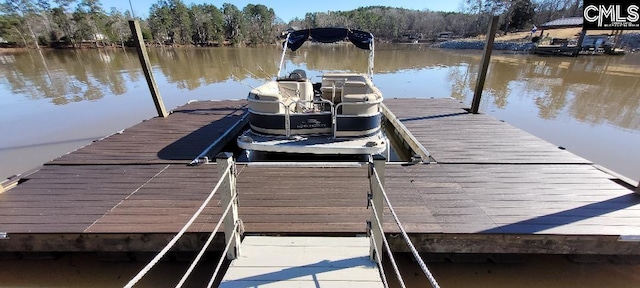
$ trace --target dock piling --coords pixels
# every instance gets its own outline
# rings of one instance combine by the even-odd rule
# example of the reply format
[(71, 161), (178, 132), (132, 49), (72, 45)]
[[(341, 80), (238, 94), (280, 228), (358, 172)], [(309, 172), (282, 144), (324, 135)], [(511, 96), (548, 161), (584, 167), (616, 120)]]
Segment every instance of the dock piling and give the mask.
[(157, 112), (159, 117), (165, 117), (168, 115), (155, 80), (153, 76), (151, 67), (149, 59), (144, 42), (140, 27), (139, 22), (135, 20), (130, 20), (129, 24), (134, 40), (138, 54), (147, 83), (151, 93)]
[(499, 16), (493, 16), (492, 20), (489, 26), (487, 34), (487, 38), (484, 47), (481, 67), (478, 76), (471, 106), (470, 112), (474, 114), (478, 114), (481, 96), (484, 85), (492, 51), (493, 47), (494, 40), (498, 22)]

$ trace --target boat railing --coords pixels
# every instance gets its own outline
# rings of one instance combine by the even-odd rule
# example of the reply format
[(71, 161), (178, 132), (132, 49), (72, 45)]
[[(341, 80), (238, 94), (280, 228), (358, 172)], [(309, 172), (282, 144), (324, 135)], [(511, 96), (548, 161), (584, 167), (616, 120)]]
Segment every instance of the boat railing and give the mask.
[(379, 154), (370, 157), (368, 174), (370, 185), (370, 191), (368, 195), (367, 208), (371, 207), (371, 216), (369, 221), (367, 221), (367, 233), (370, 238), (370, 259), (378, 264), (382, 279), (386, 287), (388, 287), (386, 276), (382, 264), (382, 252), (385, 251), (389, 258), (397, 279), (402, 287), (406, 287), (389, 244), (385, 236), (383, 229), (383, 215), (385, 204), (397, 225), (403, 238), (412, 254), (433, 288), (439, 288), (439, 285), (420, 256), (411, 241), (399, 219), (389, 199), (384, 187), (384, 179), (386, 158)]
[(381, 113), (381, 109), (379, 104), (382, 103), (382, 99), (377, 99), (377, 100), (369, 102), (369, 101), (347, 102), (343, 102), (336, 104), (334, 111), (332, 114), (332, 136), (335, 140), (337, 133), (337, 119), (339, 115), (346, 115), (343, 113), (339, 114), (338, 112), (342, 106), (359, 105), (369, 104), (369, 105), (373, 104), (377, 104), (377, 109), (378, 107), (376, 114)]
[[(287, 105), (286, 104), (285, 115), (285, 130), (286, 136), (287, 138), (291, 137), (290, 117), (291, 105), (303, 105), (308, 103), (319, 104), (329, 104), (330, 106), (330, 111), (333, 116), (335, 110), (334, 105), (334, 103), (328, 100), (324, 99), (317, 100), (313, 99), (315, 100), (297, 100), (292, 102)], [(331, 126), (335, 126), (334, 122)]]
[[(332, 138), (337, 138), (337, 118), (342, 115), (346, 115), (339, 110), (344, 106), (373, 105), (377, 105), (377, 109), (376, 114), (382, 112), (379, 104), (383, 102), (382, 97), (373, 101), (342, 102), (336, 104), (329, 100), (321, 98), (322, 99), (306, 100), (301, 100), (287, 101), (287, 103), (281, 100), (274, 101), (272, 100), (265, 100), (251, 99), (248, 101), (252, 102), (270, 104), (278, 103), (284, 107), (285, 127), (285, 135), (287, 138), (291, 137), (291, 111), (299, 105), (306, 108), (306, 104), (310, 103), (315, 104), (325, 104), (330, 106), (330, 110), (332, 117)], [(256, 111), (250, 109), (250, 111), (255, 113), (276, 115), (279, 113)]]
[(123, 287), (132, 287), (138, 283), (165, 255), (178, 241), (209, 204), (216, 192), (221, 192), (221, 206), (224, 210), (218, 222), (201, 249), (189, 267), (175, 287), (182, 287), (197, 265), (215, 237), (220, 227), (224, 222), (224, 233), (226, 246), (219, 260), (207, 287), (212, 287), (219, 273), (225, 258), (231, 260), (236, 259), (240, 252), (240, 242), (242, 227), (242, 222), (238, 217), (238, 206), (236, 186), (236, 167), (232, 157), (232, 153), (221, 153), (216, 156), (216, 161), (218, 173), (220, 179), (199, 208), (185, 225), (149, 263)]

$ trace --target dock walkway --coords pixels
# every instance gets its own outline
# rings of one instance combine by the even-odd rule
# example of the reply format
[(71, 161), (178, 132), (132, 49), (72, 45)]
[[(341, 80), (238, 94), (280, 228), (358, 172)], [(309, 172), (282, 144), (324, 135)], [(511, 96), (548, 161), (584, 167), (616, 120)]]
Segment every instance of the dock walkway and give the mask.
[[(420, 252), (455, 254), (464, 253), (518, 253), (640, 255), (640, 213), (640, 195), (616, 176), (602, 171), (591, 162), (487, 115), (467, 113), (462, 104), (454, 99), (387, 99), (384, 103), (420, 144), (428, 149), (435, 162), (422, 164), (388, 163), (385, 170), (386, 190), (402, 223)], [(0, 252), (93, 251), (111, 252), (158, 251), (180, 229), (206, 197), (217, 181), (216, 165), (187, 166), (190, 162), (209, 147), (209, 157), (223, 150), (226, 141), (234, 141), (227, 132), (244, 118), (245, 101), (207, 101), (191, 103), (176, 109), (166, 118), (153, 118), (47, 163), (37, 172), (23, 177), (16, 187), (0, 194), (0, 231), (7, 235), (0, 243)], [(358, 163), (314, 165), (307, 166), (243, 164), (237, 166), (238, 211), (247, 233), (265, 235), (326, 236), (353, 236), (364, 233), (369, 215), (366, 205), (368, 188), (367, 167)], [(197, 251), (204, 240), (202, 234), (211, 230), (222, 212), (215, 198), (177, 246), (175, 251)], [(392, 236), (398, 232), (386, 210), (384, 229), (395, 251), (405, 251), (405, 245)], [(221, 234), (214, 242), (213, 249), (222, 250), (225, 244)]]
[(246, 236), (242, 243), (242, 251), (239, 257), (231, 263), (219, 287), (224, 288), (247, 287), (328, 287), (383, 287), (377, 265), (369, 259), (369, 237), (310, 237)]

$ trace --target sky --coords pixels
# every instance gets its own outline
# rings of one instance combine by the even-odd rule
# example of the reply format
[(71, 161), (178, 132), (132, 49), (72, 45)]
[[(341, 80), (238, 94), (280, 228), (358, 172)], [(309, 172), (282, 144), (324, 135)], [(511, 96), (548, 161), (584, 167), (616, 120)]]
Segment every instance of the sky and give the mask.
[[(274, 9), (276, 16), (283, 20), (284, 22), (288, 22), (296, 17), (303, 19), (307, 12), (345, 11), (367, 6), (387, 6), (418, 10), (445, 11), (458, 11), (460, 0), (430, 0), (426, 1), (412, 0), (301, 0), (297, 1), (285, 0), (275, 0), (267, 1), (263, 0), (239, 1), (228, 0), (224, 1), (214, 0), (205, 1), (201, 0), (182, 0), (186, 5), (207, 3), (212, 4), (219, 8), (225, 3), (230, 3), (241, 9), (248, 4), (261, 4)], [(149, 8), (158, 0), (131, 0), (135, 16), (145, 18), (148, 16)], [(131, 10), (129, 0), (101, 0), (104, 11), (110, 11), (113, 6), (123, 12), (127, 10)]]

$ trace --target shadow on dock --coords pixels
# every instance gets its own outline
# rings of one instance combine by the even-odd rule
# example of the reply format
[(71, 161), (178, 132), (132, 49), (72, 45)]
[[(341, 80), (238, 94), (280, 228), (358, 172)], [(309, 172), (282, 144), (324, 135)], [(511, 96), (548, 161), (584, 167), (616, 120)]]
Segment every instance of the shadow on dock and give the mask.
[(482, 231), (481, 233), (521, 233), (530, 234), (539, 233), (549, 229), (594, 218), (606, 214), (626, 209), (633, 206), (640, 204), (640, 195), (636, 194), (632, 193), (609, 199), (609, 200), (593, 203), (572, 209), (537, 217), (522, 221)]

